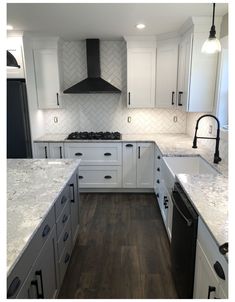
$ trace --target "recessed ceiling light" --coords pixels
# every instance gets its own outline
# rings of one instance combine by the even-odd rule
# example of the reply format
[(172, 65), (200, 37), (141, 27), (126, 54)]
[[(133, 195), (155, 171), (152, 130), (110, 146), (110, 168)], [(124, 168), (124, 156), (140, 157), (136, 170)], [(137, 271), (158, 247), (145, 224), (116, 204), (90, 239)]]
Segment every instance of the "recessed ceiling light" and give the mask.
[(7, 30), (13, 30), (13, 26), (11, 25), (7, 25)]
[(141, 23), (140, 23), (136, 25), (136, 28), (141, 30), (142, 29), (143, 29), (147, 26), (145, 24)]

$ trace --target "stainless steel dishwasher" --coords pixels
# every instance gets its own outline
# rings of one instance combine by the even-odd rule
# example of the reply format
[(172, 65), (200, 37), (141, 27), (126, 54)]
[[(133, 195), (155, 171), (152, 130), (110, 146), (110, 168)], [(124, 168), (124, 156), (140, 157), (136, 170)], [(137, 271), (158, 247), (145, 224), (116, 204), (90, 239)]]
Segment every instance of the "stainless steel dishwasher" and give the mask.
[(171, 254), (172, 270), (176, 288), (179, 298), (192, 298), (193, 296), (194, 273), (195, 263), (196, 243), (197, 237), (198, 215), (191, 204), (179, 183), (176, 182), (172, 193), (173, 211), (172, 231), (171, 250)]

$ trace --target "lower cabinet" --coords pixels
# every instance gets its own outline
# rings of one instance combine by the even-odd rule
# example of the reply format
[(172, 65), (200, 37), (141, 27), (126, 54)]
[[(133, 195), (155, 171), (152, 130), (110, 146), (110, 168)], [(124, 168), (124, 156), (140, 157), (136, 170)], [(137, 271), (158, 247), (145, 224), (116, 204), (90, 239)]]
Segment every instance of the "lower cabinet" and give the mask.
[(70, 260), (72, 250), (78, 234), (79, 222), (79, 202), (78, 179), (78, 170), (76, 170), (56, 200), (24, 251), (13, 269), (10, 273), (7, 279), (8, 286), (7, 293), (7, 298), (30, 299), (35, 299), (42, 298), (49, 299), (56, 298), (57, 296)]
[(29, 273), (27, 278), (24, 283), (16, 298), (21, 299), (37, 299), (41, 298), (48, 299), (55, 298), (57, 294), (58, 289), (57, 274), (57, 269), (55, 263), (57, 263), (56, 240), (56, 230), (54, 226), (47, 240), (43, 246), (42, 249)]
[(131, 142), (129, 143), (123, 143), (123, 188), (153, 188), (154, 176), (154, 143), (136, 143)]
[(228, 263), (224, 255), (220, 254), (219, 248), (217, 244), (212, 237), (204, 223), (199, 218), (198, 225), (198, 235), (196, 253), (195, 271), (194, 282), (194, 299), (212, 299), (219, 298), (223, 299), (228, 298)]

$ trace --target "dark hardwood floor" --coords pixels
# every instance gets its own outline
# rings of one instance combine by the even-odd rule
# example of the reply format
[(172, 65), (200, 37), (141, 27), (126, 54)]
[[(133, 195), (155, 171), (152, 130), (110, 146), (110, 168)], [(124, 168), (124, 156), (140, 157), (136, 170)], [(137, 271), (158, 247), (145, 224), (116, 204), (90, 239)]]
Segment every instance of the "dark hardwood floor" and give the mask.
[(171, 269), (169, 247), (169, 242), (167, 236), (156, 201), (154, 194), (92, 193), (87, 194), (81, 194), (80, 209), (80, 217), (81, 223), (79, 235), (71, 259), (60, 293), (59, 298), (69, 299), (78, 298), (82, 299), (107, 298), (111, 299), (140, 298), (177, 298), (177, 295), (171, 273)]

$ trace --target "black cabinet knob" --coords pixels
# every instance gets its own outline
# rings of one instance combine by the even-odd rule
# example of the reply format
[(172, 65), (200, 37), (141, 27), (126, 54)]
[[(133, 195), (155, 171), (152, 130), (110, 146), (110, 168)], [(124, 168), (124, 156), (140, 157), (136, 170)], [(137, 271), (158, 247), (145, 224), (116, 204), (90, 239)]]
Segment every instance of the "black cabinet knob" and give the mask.
[(161, 159), (161, 157), (159, 156), (157, 156), (157, 159)]
[(158, 185), (160, 182), (159, 178), (157, 181)]
[(84, 177), (80, 175), (79, 174), (79, 179), (83, 179)]
[(78, 152), (74, 154), (76, 155), (74, 156), (82, 156), (84, 154), (80, 152)]
[(216, 272), (220, 279), (221, 278), (223, 280), (225, 280), (225, 276), (224, 271), (221, 265), (217, 260), (214, 265), (214, 268)]
[(158, 173), (160, 170), (160, 168), (157, 168)]
[(46, 237), (49, 233), (51, 228), (50, 227), (48, 224), (44, 227), (42, 234), (42, 237)]

